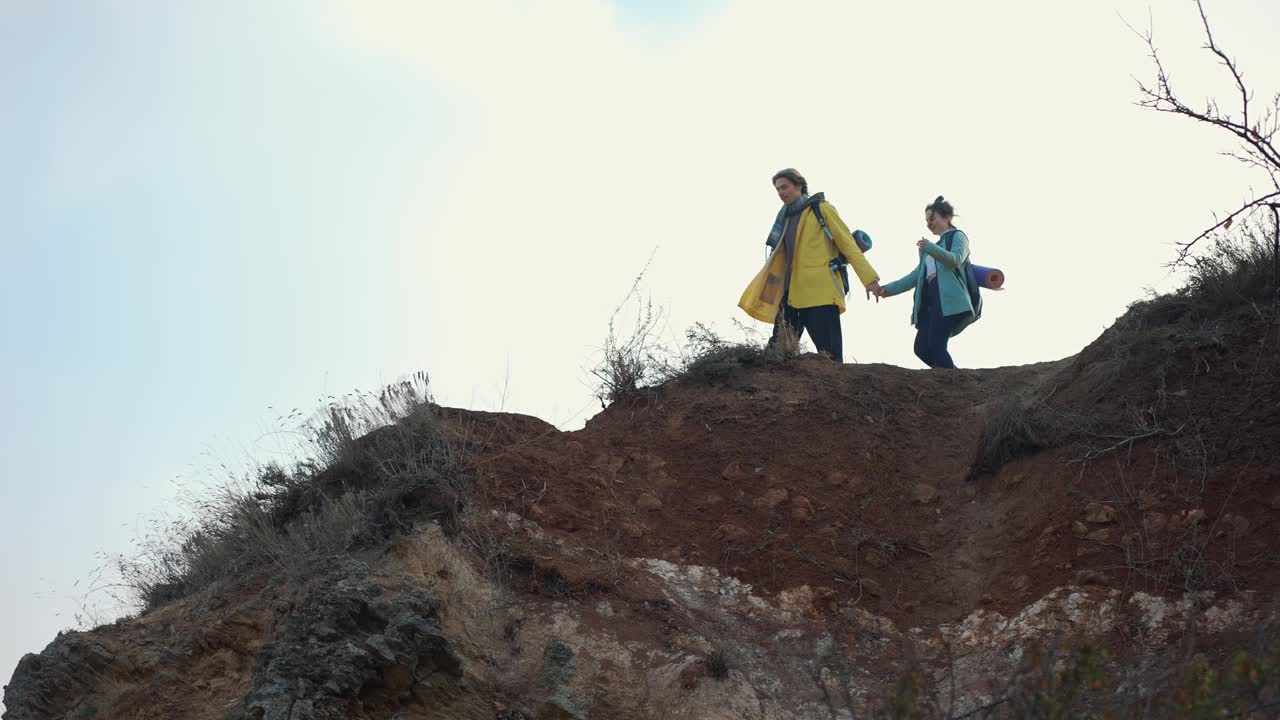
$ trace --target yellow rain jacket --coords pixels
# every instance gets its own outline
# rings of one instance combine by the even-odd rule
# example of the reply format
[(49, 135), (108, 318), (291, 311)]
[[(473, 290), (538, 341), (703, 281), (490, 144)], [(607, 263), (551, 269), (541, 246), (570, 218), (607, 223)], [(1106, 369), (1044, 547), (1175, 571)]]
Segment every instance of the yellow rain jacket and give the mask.
[[(797, 309), (836, 304), (842, 314), (846, 308), (842, 283), (829, 267), (828, 262), (838, 254), (843, 253), (863, 287), (879, 280), (879, 276), (865, 258), (844, 222), (831, 204), (822, 201), (819, 208), (834, 240), (834, 246), (826, 237), (811, 208), (806, 207), (801, 214), (796, 236), (796, 252), (792, 265), (788, 304)], [(742, 295), (738, 305), (752, 317), (766, 323), (774, 323), (780, 308), (786, 261), (785, 252), (780, 242)]]

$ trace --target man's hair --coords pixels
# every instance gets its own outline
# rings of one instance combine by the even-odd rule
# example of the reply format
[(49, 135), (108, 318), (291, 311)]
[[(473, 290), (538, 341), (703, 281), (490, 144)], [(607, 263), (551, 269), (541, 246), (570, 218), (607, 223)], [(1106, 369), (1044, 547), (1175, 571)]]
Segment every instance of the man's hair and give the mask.
[(770, 182), (776, 186), (777, 179), (781, 178), (785, 178), (793, 184), (798, 186), (803, 194), (808, 194), (807, 180), (794, 168), (786, 168), (775, 173)]
[(937, 214), (944, 218), (948, 219), (952, 218), (955, 214), (953, 206), (940, 195), (932, 203), (926, 206), (925, 210)]

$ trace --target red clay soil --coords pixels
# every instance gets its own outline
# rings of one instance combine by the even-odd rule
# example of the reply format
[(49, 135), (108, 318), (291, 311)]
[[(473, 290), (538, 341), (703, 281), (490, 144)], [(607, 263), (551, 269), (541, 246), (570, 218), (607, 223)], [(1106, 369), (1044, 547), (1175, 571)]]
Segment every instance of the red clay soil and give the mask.
[[(1151, 592), (1277, 590), (1280, 513), (1280, 391), (1274, 325), (1242, 318), (1222, 331), (1216, 343), (1175, 348), (1156, 374), (1150, 361), (1110, 364), (1102, 360), (1133, 338), (1106, 335), (1076, 358), (1029, 366), (982, 370), (922, 371), (879, 365), (838, 365), (813, 355), (770, 368), (737, 370), (720, 384), (673, 384), (600, 413), (581, 431), (564, 433), (532, 417), (446, 410), (476, 445), (485, 504), (526, 517), (574, 547), (714, 567), (768, 593), (809, 584), (820, 601), (856, 599), (868, 609), (911, 626), (959, 620), (980, 606), (1013, 614), (1054, 586), (1088, 584)], [(1018, 399), (1061, 421), (1041, 449), (976, 477), (973, 464), (992, 416)]]
[[(1256, 591), (1264, 604), (1280, 587), (1280, 330), (1275, 311), (1243, 307), (1228, 317), (1202, 323), (1174, 313), (1132, 313), (1074, 358), (1026, 367), (927, 372), (880, 365), (841, 365), (810, 355), (767, 368), (737, 369), (715, 383), (673, 383), (603, 411), (579, 431), (566, 433), (532, 417), (445, 409), (447, 424), (466, 441), (476, 462), (479, 504), (525, 517), (568, 546), (593, 552), (566, 553), (547, 543), (507, 547), (516, 588), (562, 596), (608, 592), (627, 606), (616, 614), (578, 613), (588, 629), (598, 623), (623, 642), (661, 640), (692, 620), (672, 612), (653, 579), (626, 570), (625, 558), (650, 558), (714, 567), (768, 594), (808, 585), (818, 614), (848, 600), (906, 626), (929, 628), (986, 607), (1011, 616), (1059, 585), (1089, 585), (1178, 596), (1189, 590)], [(261, 644), (278, 636), (303, 587), (267, 581), (266, 570), (223, 592), (192, 596), (132, 620), (71, 637), (63, 645), (88, 657), (59, 667), (91, 667), (100, 677), (33, 673), (34, 679), (61, 678), (49, 698), (67, 708), (111, 707), (114, 717), (224, 717), (250, 690)], [(1004, 427), (1020, 456), (979, 472), (982, 445)], [(406, 551), (399, 540), (362, 551), (366, 557)]]

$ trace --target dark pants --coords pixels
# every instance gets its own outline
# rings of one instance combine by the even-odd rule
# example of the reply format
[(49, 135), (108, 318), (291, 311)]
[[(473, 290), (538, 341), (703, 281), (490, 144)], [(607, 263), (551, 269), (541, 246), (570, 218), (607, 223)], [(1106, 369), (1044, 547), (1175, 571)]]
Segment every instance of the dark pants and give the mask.
[(785, 321), (798, 340), (806, 329), (811, 339), (818, 351), (826, 354), (837, 362), (842, 362), (842, 334), (839, 318), (840, 314), (838, 305), (827, 305), (800, 309), (794, 308), (783, 302), (779, 320), (775, 324), (773, 334), (769, 342), (770, 346), (776, 344), (781, 328), (781, 323)]
[(918, 314), (917, 321), (917, 333), (914, 345), (915, 355), (931, 368), (956, 368), (948, 350), (949, 339), (958, 322), (963, 318), (962, 314), (943, 316), (941, 307), (939, 286), (936, 280), (926, 283), (923, 306)]

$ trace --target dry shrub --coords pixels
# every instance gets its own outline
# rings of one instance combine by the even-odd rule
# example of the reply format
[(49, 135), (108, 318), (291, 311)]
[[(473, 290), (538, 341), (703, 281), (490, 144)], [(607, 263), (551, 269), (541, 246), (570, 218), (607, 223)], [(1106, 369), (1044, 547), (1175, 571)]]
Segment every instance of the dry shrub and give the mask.
[[(1101, 403), (1138, 413), (1157, 401), (1164, 387), (1177, 381), (1191, 363), (1229, 353), (1232, 334), (1259, 320), (1264, 327), (1276, 317), (1273, 249), (1268, 246), (1268, 229), (1260, 221), (1240, 225), (1197, 256), (1187, 260), (1185, 283), (1177, 290), (1134, 302), (1122, 316), (1082, 352), (1057, 381), (1059, 402), (1065, 399), (1080, 407)], [(1129, 428), (1113, 423), (1108, 431), (1121, 435)]]
[(706, 670), (708, 675), (714, 679), (718, 680), (722, 680), (728, 677), (730, 669), (728, 659), (723, 649), (717, 648), (706, 658)]
[(1011, 396), (1000, 401), (986, 418), (977, 453), (971, 469), (970, 478), (986, 474), (993, 474), (1010, 461), (1051, 448), (1062, 446), (1091, 424), (1087, 418), (1068, 414), (1050, 407), (1045, 401), (1038, 399), (1028, 400), (1020, 396)]
[[(603, 408), (622, 402), (634, 400), (657, 391), (660, 386), (672, 382), (709, 384), (720, 381), (739, 368), (773, 365), (800, 354), (800, 337), (791, 327), (784, 324), (776, 340), (765, 343), (755, 331), (735, 322), (744, 335), (743, 341), (728, 340), (703, 323), (696, 323), (686, 331), (683, 345), (673, 338), (669, 344), (661, 340), (666, 313), (649, 300), (640, 300), (640, 287), (650, 263), (646, 264), (622, 301), (612, 314), (599, 361), (590, 371), (594, 379), (593, 392)], [(634, 321), (624, 325), (622, 320), (634, 312)]]
[[(657, 341), (664, 316), (661, 308), (656, 308), (651, 300), (640, 300), (643, 279), (653, 261), (653, 253), (610, 317), (607, 334), (599, 362), (590, 371), (595, 379), (594, 394), (604, 407), (639, 397), (644, 389), (657, 384), (660, 370), (669, 352)], [(629, 330), (622, 325), (622, 319), (634, 304), (635, 320)]]
[(193, 516), (156, 528), (143, 539), (136, 557), (118, 559), (118, 571), (145, 611), (186, 596), (221, 580), (267, 569), (290, 576), (303, 574), (314, 560), (362, 546), (377, 545), (425, 520), (439, 521), (447, 530), (456, 527), (471, 488), (463, 453), (446, 436), (431, 400), (426, 373), (419, 373), (376, 394), (360, 394), (332, 402), (304, 426), (309, 438), (311, 458), (288, 470), (273, 462), (260, 467), (250, 476), (235, 480), (196, 501)]
[(986, 422), (977, 460), (974, 465), (975, 472), (993, 473), (1006, 463), (1019, 457), (1037, 452), (1051, 445), (1053, 438), (1053, 428), (1044, 421), (1044, 414), (1016, 399), (1001, 404)]
[(739, 369), (777, 365), (798, 354), (799, 338), (790, 327), (784, 324), (777, 342), (767, 343), (743, 327), (745, 339), (738, 341), (728, 340), (706, 325), (698, 323), (686, 331), (686, 342), (678, 361), (666, 364), (661, 374), (662, 381), (690, 384), (713, 384), (721, 381)]
[(777, 365), (800, 353), (800, 340), (794, 330), (784, 324), (776, 341), (767, 341), (750, 329), (738, 324), (743, 336), (742, 340), (730, 340), (703, 323), (696, 323), (685, 332), (684, 342), (667, 345), (658, 341), (663, 313), (647, 302), (639, 309), (636, 321), (625, 338), (621, 337), (615, 320), (611, 320), (601, 362), (591, 371), (596, 379), (595, 395), (604, 407), (657, 392), (660, 387), (669, 383), (712, 384), (722, 381), (738, 369)]
[(1194, 593), (1206, 590), (1229, 591), (1239, 590), (1238, 579), (1233, 572), (1232, 541), (1229, 537), (1215, 543), (1216, 523), (1205, 528), (1202, 523), (1192, 523), (1178, 537), (1169, 542), (1153, 542), (1144, 529), (1138, 528), (1138, 540), (1124, 546), (1125, 567), (1132, 575), (1145, 581), (1151, 592), (1176, 592)]
[(1258, 302), (1272, 302), (1276, 300), (1276, 287), (1274, 247), (1268, 237), (1270, 230), (1262, 220), (1255, 220), (1240, 225), (1236, 230), (1218, 240), (1206, 251), (1187, 259), (1189, 271), (1186, 283), (1173, 297), (1189, 301), (1193, 315), (1200, 317), (1216, 317), (1238, 306)]
[(242, 487), (227, 486), (205, 504), (205, 514), (197, 520), (174, 523), (168, 527), (169, 535), (154, 536), (139, 558), (121, 561), (121, 570), (126, 582), (136, 593), (144, 610), (150, 610), (186, 596), (224, 578), (269, 567), (292, 578), (305, 570), (306, 562), (313, 557), (330, 555), (347, 549), (360, 526), (363, 512), (360, 499), (352, 495), (331, 499), (325, 498), (314, 508), (303, 512), (288, 524), (279, 527), (273, 520), (270, 506)]
[[(660, 382), (661, 369), (666, 363), (667, 351), (658, 343), (658, 333), (663, 316), (660, 309), (655, 309), (650, 300), (639, 306), (635, 322), (629, 332), (620, 330), (618, 315), (622, 309), (621, 305), (610, 320), (601, 359), (591, 373), (596, 379), (594, 394), (604, 407), (639, 397), (642, 390)], [(628, 300), (635, 296), (629, 295)]]

